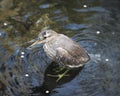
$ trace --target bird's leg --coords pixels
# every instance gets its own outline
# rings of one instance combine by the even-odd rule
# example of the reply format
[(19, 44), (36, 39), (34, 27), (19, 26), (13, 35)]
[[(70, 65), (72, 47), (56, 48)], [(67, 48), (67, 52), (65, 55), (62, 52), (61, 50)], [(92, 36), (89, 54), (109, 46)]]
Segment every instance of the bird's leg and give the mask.
[(69, 69), (67, 69), (64, 73), (60, 74), (58, 74), (58, 79), (55, 81), (57, 82), (63, 78), (64, 76), (68, 76), (70, 75), (65, 75), (68, 73)]
[(63, 71), (66, 67), (65, 66), (61, 66), (57, 68), (56, 67), (54, 71), (58, 73), (59, 72)]
[(68, 76), (70, 75), (66, 75), (69, 71), (69, 69), (67, 69), (64, 73), (56, 75), (46, 74), (48, 75), (46, 76), (57, 77), (59, 78), (55, 81), (57, 82), (63, 78), (64, 76)]

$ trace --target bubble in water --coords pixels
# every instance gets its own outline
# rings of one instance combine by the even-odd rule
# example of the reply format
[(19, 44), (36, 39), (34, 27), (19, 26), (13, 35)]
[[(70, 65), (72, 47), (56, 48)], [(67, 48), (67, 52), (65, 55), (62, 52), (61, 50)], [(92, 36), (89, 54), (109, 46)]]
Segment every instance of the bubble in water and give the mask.
[(50, 93), (49, 90), (46, 90), (45, 93), (48, 93), (46, 94)]
[(84, 8), (88, 7), (86, 6), (88, 5), (83, 5)]
[(22, 56), (21, 54), (21, 58), (24, 58), (23, 54)]
[(30, 74), (25, 74), (26, 77), (30, 76), (28, 75)]
[(105, 59), (105, 61), (109, 61), (109, 59)]
[(26, 53), (22, 52), (20, 53), (23, 55)]
[(98, 34), (100, 34), (100, 31), (95, 32)]
[(6, 26), (8, 25), (5, 21), (3, 25)]

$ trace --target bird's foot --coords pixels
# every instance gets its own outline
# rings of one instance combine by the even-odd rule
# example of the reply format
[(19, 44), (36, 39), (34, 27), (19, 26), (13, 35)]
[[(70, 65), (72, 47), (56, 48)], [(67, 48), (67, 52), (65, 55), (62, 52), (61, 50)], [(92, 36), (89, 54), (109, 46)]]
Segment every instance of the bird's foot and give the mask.
[(57, 77), (59, 78), (55, 81), (57, 82), (63, 78), (65, 76), (70, 76), (68, 75), (67, 74), (69, 70), (66, 70), (64, 73), (56, 75), (47, 74), (47, 76), (56, 77)]
[(60, 74), (58, 74), (58, 79), (55, 81), (57, 82), (63, 78), (65, 76), (70, 76), (68, 75), (67, 74), (69, 70), (66, 70), (64, 73)]

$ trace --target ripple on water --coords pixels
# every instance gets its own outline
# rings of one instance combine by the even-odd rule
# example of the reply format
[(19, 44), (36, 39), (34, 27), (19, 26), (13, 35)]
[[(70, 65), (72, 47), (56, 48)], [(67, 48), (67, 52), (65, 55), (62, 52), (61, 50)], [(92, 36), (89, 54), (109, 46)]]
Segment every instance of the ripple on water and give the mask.
[(105, 8), (98, 6), (94, 7), (90, 7), (81, 9), (74, 9), (76, 8), (72, 9), (77, 12), (106, 12), (107, 10)]
[(0, 30), (0, 38), (6, 38), (6, 33), (2, 30)]
[[(24, 50), (19, 50), (18, 52), (18, 49), (16, 53), (11, 56), (10, 57), (8, 61), (3, 64), (2, 64), (1, 68), (2, 68), (0, 76), (1, 80), (3, 83), (6, 89), (5, 90), (5, 94), (13, 96), (18, 96), (20, 93), (21, 95), (23, 94), (27, 96), (28, 96), (28, 94), (32, 93), (32, 88), (43, 85), (44, 79), (45, 70), (50, 63), (49, 59), (47, 62), (47, 58), (46, 56), (43, 52), (43, 50), (37, 50), (33, 52), (32, 50), (31, 53), (27, 53), (30, 51)], [(21, 55), (24, 55), (23, 59), (22, 57), (21, 59)]]
[(70, 23), (72, 24), (68, 24), (64, 26), (65, 29), (72, 30), (78, 30), (90, 27), (91, 26), (86, 24), (82, 24)]
[[(84, 1), (78, 0), (74, 1), (72, 0), (66, 1), (68, 0), (60, 0), (56, 4), (56, 0), (51, 1), (49, 0), (32, 0), (30, 3), (28, 0), (24, 0), (24, 4), (21, 0), (17, 0), (14, 3), (13, 0), (10, 0), (13, 6), (5, 9), (6, 10), (1, 10), (0, 19), (0, 24), (1, 30), (0, 28), (0, 96), (30, 96), (29, 93), (33, 92), (33, 95), (41, 96), (45, 96), (45, 94), (51, 94), (51, 96), (111, 96), (120, 96), (120, 69), (119, 71), (120, 65), (120, 43), (119, 45), (120, 37), (120, 11), (119, 13), (120, 1), (118, 0), (86, 0), (82, 0)], [(29, 38), (30, 34), (34, 35), (42, 28), (36, 29), (35, 25), (37, 20), (38, 22), (42, 16), (44, 17), (46, 13), (49, 14), (46, 18), (51, 20), (55, 23), (46, 22), (43, 18), (43, 23), (37, 23), (39, 24), (44, 26), (44, 27), (48, 26), (57, 30), (62, 30), (61, 33), (64, 33), (70, 36), (76, 35), (73, 38), (73, 39), (87, 49), (91, 59), (84, 67), (81, 71), (79, 70), (75, 73), (78, 75), (73, 76), (74, 70), (67, 75), (72, 75), (72, 79), (66, 76), (68, 78), (64, 78), (57, 84), (54, 79), (47, 76), (47, 73), (51, 72), (53, 74), (50, 70), (55, 69), (51, 65), (49, 66), (50, 62), (47, 58), (43, 51), (44, 50), (36, 50), (28, 52), (25, 50), (20, 50), (14, 53), (7, 49), (9, 47), (14, 50), (14, 45), (15, 40), (19, 46), (19, 43), (26, 40), (34, 38), (30, 36)], [(9, 5), (9, 0), (1, 0), (5, 2), (3, 3), (0, 2), (0, 6)], [(15, 16), (19, 17), (16, 19), (11, 19)], [(3, 44), (11, 45), (4, 47)], [(25, 30), (21, 24), (26, 27)], [(5, 59), (9, 57), (9, 61)], [(7, 30), (9, 35), (7, 37)], [(59, 2), (59, 6), (55, 6), (58, 4)], [(6, 32), (2, 31), (6, 29)], [(46, 69), (47, 65), (49, 67)], [(45, 93), (44, 95), (41, 93)], [(44, 71), (47, 70), (47, 72)]]

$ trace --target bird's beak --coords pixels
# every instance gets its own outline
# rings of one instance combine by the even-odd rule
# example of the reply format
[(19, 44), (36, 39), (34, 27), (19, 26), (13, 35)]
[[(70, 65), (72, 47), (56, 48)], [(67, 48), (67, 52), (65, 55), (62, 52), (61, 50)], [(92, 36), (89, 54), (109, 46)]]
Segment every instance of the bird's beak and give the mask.
[(28, 47), (30, 48), (33, 48), (41, 44), (45, 43), (45, 40), (44, 39), (39, 37), (40, 38), (36, 38), (28, 42), (29, 43), (34, 43)]

